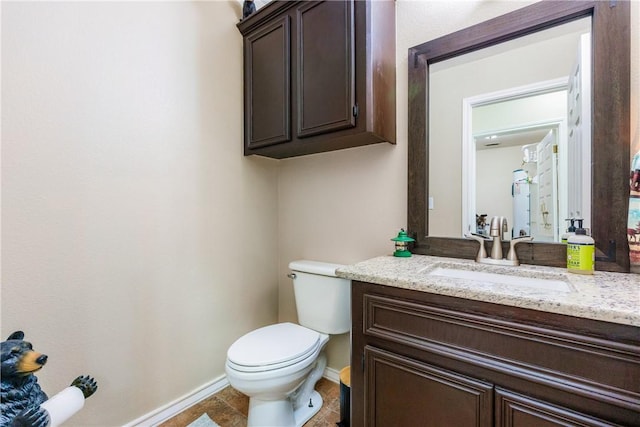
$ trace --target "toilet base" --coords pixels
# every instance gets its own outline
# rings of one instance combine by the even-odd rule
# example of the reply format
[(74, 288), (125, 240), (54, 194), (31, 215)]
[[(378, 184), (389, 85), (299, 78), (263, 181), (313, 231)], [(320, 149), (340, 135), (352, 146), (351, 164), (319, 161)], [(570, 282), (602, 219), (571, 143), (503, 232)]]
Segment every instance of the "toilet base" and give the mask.
[(301, 427), (315, 415), (321, 408), (323, 404), (323, 400), (321, 396), (318, 392), (314, 390), (311, 394), (310, 399), (310, 403), (301, 406), (294, 411), (295, 423), (296, 427)]
[(311, 394), (309, 403), (302, 405), (294, 411), (290, 400), (260, 400), (255, 398), (251, 398), (249, 404), (249, 412), (248, 427), (300, 427), (318, 412), (322, 406), (323, 402), (322, 398), (318, 392), (314, 390)]

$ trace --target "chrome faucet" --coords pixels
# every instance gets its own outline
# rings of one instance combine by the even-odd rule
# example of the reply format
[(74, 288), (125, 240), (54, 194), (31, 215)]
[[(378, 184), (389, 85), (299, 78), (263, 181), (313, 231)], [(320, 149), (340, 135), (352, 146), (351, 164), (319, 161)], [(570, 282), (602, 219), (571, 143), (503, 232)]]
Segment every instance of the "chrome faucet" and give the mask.
[[(517, 238), (512, 238), (510, 242), (510, 248), (506, 258), (503, 260), (502, 242), (504, 233), (509, 231), (506, 218), (502, 216), (494, 216), (490, 223), (489, 238), (476, 234), (466, 235), (466, 237), (476, 240), (481, 244), (476, 258), (476, 262), (490, 264), (516, 266), (520, 264), (515, 249), (515, 245), (521, 242), (534, 240), (532, 236), (525, 236)], [(491, 256), (488, 258), (484, 243), (489, 240), (493, 237), (493, 244), (491, 250)]]

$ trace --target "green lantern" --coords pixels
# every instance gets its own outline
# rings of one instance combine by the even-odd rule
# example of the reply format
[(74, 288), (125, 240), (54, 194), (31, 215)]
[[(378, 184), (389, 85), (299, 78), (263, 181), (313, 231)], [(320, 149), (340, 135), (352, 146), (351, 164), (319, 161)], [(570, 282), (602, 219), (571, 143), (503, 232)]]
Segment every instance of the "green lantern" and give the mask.
[(411, 257), (411, 253), (408, 249), (408, 244), (416, 240), (410, 237), (409, 237), (404, 229), (401, 229), (397, 237), (390, 239), (395, 242), (395, 251), (393, 255), (396, 257)]

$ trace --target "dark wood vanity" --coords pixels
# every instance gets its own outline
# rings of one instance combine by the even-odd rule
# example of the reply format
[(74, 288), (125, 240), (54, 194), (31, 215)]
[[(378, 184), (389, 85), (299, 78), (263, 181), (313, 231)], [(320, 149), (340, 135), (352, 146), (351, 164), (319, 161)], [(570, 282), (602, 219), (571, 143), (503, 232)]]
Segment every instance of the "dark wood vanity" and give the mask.
[(395, 109), (395, 6), (393, 1), (366, 1), (342, 0), (338, 1), (273, 1), (237, 25), (244, 38), (244, 155), (256, 154), (277, 159), (382, 142), (395, 143), (396, 134)]
[(419, 426), (423, 427), (506, 426), (640, 426), (640, 340), (639, 327), (563, 315), (357, 281), (353, 281), (352, 296), (351, 425), (355, 427)]

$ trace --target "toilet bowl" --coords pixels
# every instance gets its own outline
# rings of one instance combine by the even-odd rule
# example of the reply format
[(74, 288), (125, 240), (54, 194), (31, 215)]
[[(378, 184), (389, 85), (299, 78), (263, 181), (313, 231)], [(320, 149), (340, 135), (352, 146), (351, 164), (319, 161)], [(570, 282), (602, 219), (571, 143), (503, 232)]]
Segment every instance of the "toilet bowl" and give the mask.
[[(249, 333), (238, 340), (229, 349), (226, 365), (227, 377), (234, 388), (250, 397), (248, 426), (288, 426), (301, 425), (313, 415), (309, 410), (303, 411), (309, 416), (297, 423), (296, 418), (303, 418), (301, 413), (296, 417), (295, 393), (310, 376), (311, 371), (315, 369), (319, 373), (313, 384), (320, 378), (326, 364), (323, 358), (319, 360), (319, 355), (328, 340), (329, 336), (292, 323), (282, 323), (264, 327)], [(319, 409), (322, 405), (322, 398), (318, 395), (310, 396), (312, 408)], [(265, 348), (280, 350), (275, 352), (260, 350)], [(265, 341), (270, 343), (265, 347)]]
[(335, 270), (341, 265), (306, 261), (298, 261), (290, 263), (300, 324), (280, 323), (263, 327), (247, 333), (232, 344), (228, 350), (225, 370), (230, 384), (237, 390), (249, 396), (248, 427), (300, 427), (322, 407), (322, 398), (314, 389), (315, 384), (322, 376), (327, 363), (323, 350), (331, 334), (348, 332), (350, 327), (350, 281), (335, 277)]

